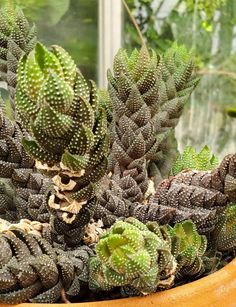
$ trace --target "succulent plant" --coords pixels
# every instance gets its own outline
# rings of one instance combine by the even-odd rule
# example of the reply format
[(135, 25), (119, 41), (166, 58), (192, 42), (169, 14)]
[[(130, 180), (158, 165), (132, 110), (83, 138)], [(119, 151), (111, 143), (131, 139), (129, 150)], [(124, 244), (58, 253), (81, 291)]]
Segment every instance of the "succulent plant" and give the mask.
[(218, 166), (218, 159), (215, 155), (211, 153), (209, 148), (205, 145), (199, 153), (196, 152), (196, 151), (193, 147), (189, 146), (184, 149), (184, 151), (182, 155), (179, 154), (171, 170), (171, 175), (175, 176), (176, 175), (180, 172), (184, 170), (211, 170)]
[(130, 56), (121, 48), (114, 60), (113, 72), (108, 71), (108, 90), (97, 90), (94, 81), (87, 82), (68, 53), (63, 48), (53, 45), (49, 50), (41, 43), (36, 44), (35, 27), (31, 27), (21, 11), (9, 8), (0, 10), (0, 78), (7, 82), (13, 107), (16, 100), (17, 121), (13, 122), (4, 113), (3, 102), (0, 108), (0, 177), (0, 220), (0, 303), (18, 304), (22, 302), (47, 303), (79, 299), (90, 287), (92, 297), (100, 296), (96, 291), (108, 291), (119, 288), (121, 295), (146, 295), (212, 272), (219, 267), (220, 257), (236, 249), (236, 205), (231, 204), (236, 201), (236, 154), (226, 156), (217, 168), (217, 158), (205, 146), (199, 154), (189, 146), (183, 154), (178, 156), (171, 172), (173, 176), (166, 179), (177, 154), (177, 144), (174, 131), (185, 104), (199, 80), (195, 77), (192, 56), (183, 46), (175, 44), (163, 56), (143, 46), (140, 51), (134, 50)]
[[(174, 47), (164, 56), (159, 59), (157, 54), (153, 51), (149, 53), (145, 46), (139, 51), (135, 50), (129, 57), (125, 50), (120, 50), (114, 60), (113, 75), (108, 71), (109, 92), (113, 110), (112, 136), (111, 163), (112, 166), (118, 163), (122, 171), (132, 169), (138, 170), (137, 163), (141, 165), (144, 158), (148, 164), (149, 161), (156, 161), (162, 157), (162, 151), (165, 147), (165, 141), (172, 129), (177, 123), (183, 107), (195, 85), (199, 81), (195, 77), (191, 77), (193, 68), (193, 63), (189, 55), (183, 47), (172, 46)], [(145, 193), (147, 186), (144, 175), (140, 176), (141, 171), (138, 171), (136, 180), (143, 194)]]
[(214, 230), (211, 234), (209, 242), (210, 241), (212, 248), (213, 248), (219, 251), (226, 252), (224, 251), (230, 252), (228, 251), (236, 250), (236, 205), (234, 204), (230, 204), (220, 216), (218, 221)]
[(17, 208), (14, 197), (14, 190), (9, 181), (1, 178), (0, 181), (0, 218), (8, 221), (13, 222), (17, 221), (18, 217), (18, 213)]
[(12, 101), (13, 102), (15, 92), (15, 88), (17, 83), (17, 67), (19, 60), (23, 54), (28, 54), (34, 47), (36, 43), (36, 30), (35, 26), (30, 27), (28, 22), (23, 13), (20, 9), (10, 5), (1, 8), (0, 13), (0, 75), (2, 80), (6, 81)]
[(173, 225), (187, 219), (191, 219), (196, 225), (198, 230), (202, 235), (213, 231), (218, 220), (218, 216), (222, 213), (228, 204), (235, 201), (236, 197), (236, 155), (229, 155), (224, 158), (219, 166), (215, 169), (211, 171), (190, 171), (182, 172), (175, 176), (162, 181), (158, 187), (154, 196), (147, 205), (133, 204), (130, 209), (130, 214), (144, 223), (148, 221), (156, 221), (162, 224), (168, 224)]
[[(14, 202), (15, 214), (20, 218), (37, 219), (42, 222), (48, 221), (49, 217), (48, 211), (46, 207), (46, 202), (45, 193), (51, 181), (47, 179), (42, 175), (37, 172), (34, 166), (34, 161), (25, 151), (21, 144), (22, 136), (26, 134), (19, 124), (9, 120), (6, 115), (3, 106), (3, 102), (1, 102), (0, 118), (0, 145), (1, 149), (0, 158), (0, 172), (2, 177), (9, 178), (14, 191), (12, 191), (12, 204), (9, 203), (9, 208), (13, 209), (12, 205)], [(14, 99), (17, 82), (17, 67), (20, 59), (24, 54), (28, 54), (34, 47), (37, 39), (35, 26), (30, 27), (29, 23), (20, 8), (11, 3), (1, 8), (0, 13), (0, 73), (1, 79), (7, 83), (12, 107), (13, 111), (15, 108), (15, 103)]]
[(83, 228), (89, 221), (96, 201), (95, 190), (98, 183), (105, 173), (107, 164), (108, 137), (106, 133), (107, 125), (105, 111), (99, 107), (98, 103), (96, 86), (92, 81), (89, 86), (69, 55), (64, 49), (58, 46), (52, 46), (51, 51), (47, 50), (42, 44), (38, 43), (35, 48), (28, 56), (24, 56), (19, 63), (18, 76), (18, 82), (16, 94), (16, 109), (22, 123), (31, 135), (32, 139), (23, 139), (24, 149), (37, 160), (37, 167), (53, 177), (54, 191), (50, 196), (48, 202), (53, 214), (53, 227), (56, 233), (60, 234), (70, 244), (77, 244), (83, 236)]
[(79, 294), (81, 285), (88, 282), (88, 259), (93, 253), (91, 249), (86, 246), (82, 246), (73, 251), (69, 251), (65, 252), (52, 248), (48, 242), (39, 236), (31, 234), (27, 234), (21, 230), (13, 230), (0, 234), (0, 242), (1, 246), (0, 253), (0, 303), (16, 304), (28, 301), (34, 303), (51, 303), (59, 301), (63, 290), (67, 298), (73, 297)]
[(157, 287), (162, 285), (167, 287), (171, 285), (173, 281), (175, 272), (176, 264), (175, 260), (171, 254), (170, 240), (164, 240), (158, 224), (145, 225), (131, 217), (123, 221), (117, 221), (106, 234), (102, 236), (96, 246), (96, 250), (97, 256), (90, 259), (90, 288), (94, 290), (102, 289), (103, 290), (109, 290), (115, 287), (127, 287), (137, 291), (141, 294), (147, 294), (156, 291)]
[(11, 197), (12, 201), (4, 204), (6, 211), (12, 212), (12, 213), (9, 217), (12, 222), (12, 215), (13, 213), (16, 218), (25, 218), (38, 220), (42, 222), (47, 222), (49, 219), (49, 215), (46, 204), (46, 198), (45, 194), (49, 187), (51, 181), (35, 170), (35, 161), (25, 151), (21, 143), (23, 133), (18, 124), (8, 119), (5, 113), (3, 102), (1, 102), (0, 109), (0, 173), (2, 178), (9, 178), (10, 180), (11, 192)]
[(164, 179), (168, 177), (172, 164), (174, 161), (178, 152), (177, 149), (177, 142), (174, 135), (174, 129), (178, 123), (179, 119), (182, 114), (185, 104), (187, 103), (192, 92), (200, 80), (194, 73), (195, 66), (192, 53), (188, 51), (184, 45), (180, 45), (174, 43), (160, 58), (158, 69), (158, 73), (161, 79), (160, 84), (158, 104), (160, 106), (155, 119), (156, 127), (156, 136), (158, 139), (161, 135), (164, 139), (161, 145), (161, 150), (159, 155), (154, 160), (149, 163), (149, 176), (156, 177), (157, 175), (156, 183), (160, 183), (160, 173)]
[[(96, 209), (96, 217), (101, 218), (106, 226), (110, 226), (117, 216), (125, 216), (132, 202), (145, 202), (150, 195), (150, 189), (153, 180), (156, 183), (160, 182), (163, 176), (166, 176), (169, 172), (170, 161), (174, 160), (176, 155), (176, 145), (173, 130), (177, 123), (185, 104), (198, 81), (192, 74), (194, 66), (191, 57), (187, 52), (185, 48), (174, 45), (172, 49), (163, 56), (159, 56), (153, 51), (149, 53), (145, 45), (140, 51), (134, 50), (130, 57), (122, 48), (114, 58), (113, 74), (108, 70), (108, 90), (111, 100), (103, 98), (108, 109), (112, 109), (113, 118), (109, 128), (111, 139), (111, 147), (109, 159), (109, 170), (114, 184), (108, 180), (104, 188), (104, 195), (101, 195), (100, 205)], [(122, 200), (118, 202), (112, 190), (115, 185), (119, 186), (114, 189), (123, 192)]]
[(198, 234), (196, 226), (194, 224), (191, 220), (187, 220), (180, 223), (176, 223), (174, 227), (167, 225), (162, 227), (170, 234), (172, 243), (172, 247), (171, 251), (173, 255), (176, 259), (178, 264), (177, 269), (177, 273), (176, 275), (178, 279), (182, 279), (187, 276), (196, 276), (204, 271), (204, 264), (203, 257), (206, 251), (207, 245), (207, 240), (206, 236)]

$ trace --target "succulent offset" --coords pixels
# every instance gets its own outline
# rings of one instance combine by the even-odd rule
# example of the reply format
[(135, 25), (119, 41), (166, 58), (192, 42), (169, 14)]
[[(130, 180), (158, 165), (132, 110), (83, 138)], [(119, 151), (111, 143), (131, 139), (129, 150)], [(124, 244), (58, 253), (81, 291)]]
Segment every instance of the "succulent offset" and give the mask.
[(18, 71), (18, 82), (16, 94), (16, 107), (19, 118), (31, 135), (33, 139), (24, 139), (23, 144), (26, 151), (36, 159), (38, 168), (52, 175), (54, 184), (54, 192), (50, 196), (48, 202), (50, 207), (54, 212), (54, 227), (56, 232), (64, 237), (68, 242), (73, 236), (74, 244), (78, 243), (81, 238), (74, 239), (74, 235), (79, 233), (77, 228), (81, 228), (81, 236), (83, 236), (82, 229), (90, 220), (92, 209), (96, 202), (95, 193), (96, 185), (105, 173), (107, 162), (108, 138), (106, 132), (107, 123), (105, 111), (99, 107), (98, 103), (96, 85), (92, 82), (88, 85), (84, 78), (67, 52), (59, 46), (53, 46), (49, 52), (42, 44), (38, 43), (34, 51), (20, 60)]
[(135, 219), (131, 217), (123, 221), (117, 221), (106, 234), (102, 236), (96, 246), (96, 250), (97, 256), (90, 259), (90, 288), (94, 290), (109, 290), (117, 286), (130, 288), (134, 293), (147, 294), (156, 291), (157, 287), (170, 287), (174, 279), (176, 266), (176, 262), (171, 253), (171, 247), (170, 240), (164, 240), (158, 224), (147, 226)]
[(213, 154), (212, 154), (207, 146), (204, 146), (200, 152), (198, 154), (196, 151), (193, 147), (189, 146), (184, 149), (184, 151), (182, 155), (179, 154), (171, 170), (171, 175), (175, 176), (176, 175), (180, 172), (184, 170), (211, 170), (218, 166), (218, 158)]
[(206, 251), (207, 247), (207, 240), (206, 236), (202, 236), (198, 234), (196, 227), (191, 220), (187, 220), (183, 222), (175, 224), (174, 228), (168, 225), (163, 226), (170, 235), (172, 243), (172, 253), (176, 259), (178, 264), (177, 269), (177, 278), (182, 279), (187, 276), (195, 276), (200, 273), (204, 272), (204, 266), (203, 257)]

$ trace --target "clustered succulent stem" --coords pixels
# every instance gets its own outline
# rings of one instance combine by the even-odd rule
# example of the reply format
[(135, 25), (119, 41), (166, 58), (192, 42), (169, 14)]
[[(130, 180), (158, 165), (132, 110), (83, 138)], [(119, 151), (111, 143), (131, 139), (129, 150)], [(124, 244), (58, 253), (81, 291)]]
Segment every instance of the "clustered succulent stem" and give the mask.
[(31, 135), (31, 139), (22, 139), (25, 150), (33, 156), (37, 161), (37, 168), (47, 173), (52, 179), (54, 186), (53, 192), (49, 193), (48, 204), (52, 214), (52, 230), (61, 237), (58, 242), (64, 241), (68, 245), (78, 245), (83, 236), (83, 228), (90, 221), (96, 201), (96, 189), (99, 181), (106, 172), (107, 161), (108, 139), (106, 132), (106, 118), (105, 111), (99, 107), (96, 87), (93, 81), (88, 84), (67, 52), (59, 46), (52, 46), (50, 52), (42, 44), (38, 43), (34, 51), (20, 60), (18, 71), (18, 83), (16, 93), (16, 105), (17, 113), (22, 123)]

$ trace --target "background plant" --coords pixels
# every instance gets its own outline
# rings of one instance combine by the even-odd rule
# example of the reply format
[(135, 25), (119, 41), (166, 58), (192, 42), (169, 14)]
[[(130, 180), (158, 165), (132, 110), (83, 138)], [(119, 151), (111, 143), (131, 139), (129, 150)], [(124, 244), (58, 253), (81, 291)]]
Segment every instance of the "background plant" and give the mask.
[[(150, 0), (129, 0), (127, 2), (138, 23), (144, 37), (154, 49), (166, 50), (174, 40), (184, 44), (190, 49), (192, 48), (195, 54), (198, 66), (198, 72), (202, 77), (200, 84), (192, 96), (191, 102), (185, 110), (176, 131), (176, 135), (178, 140), (179, 148), (182, 151), (185, 146), (190, 145), (199, 150), (207, 143), (213, 152), (222, 157), (228, 152), (234, 152), (236, 147), (234, 140), (236, 132), (234, 122), (226, 115), (225, 108), (229, 105), (233, 105), (235, 101), (236, 89), (235, 85), (236, 73), (235, 75), (236, 65), (235, 57), (236, 49), (236, 40), (235, 36), (236, 30), (236, 2), (231, 0), (209, 1), (179, 0), (172, 1), (164, 0), (160, 1)], [(130, 20), (129, 16), (126, 15), (124, 25), (125, 29), (124, 45), (128, 48), (132, 48), (140, 44), (139, 38)], [(181, 31), (184, 27), (185, 31)]]

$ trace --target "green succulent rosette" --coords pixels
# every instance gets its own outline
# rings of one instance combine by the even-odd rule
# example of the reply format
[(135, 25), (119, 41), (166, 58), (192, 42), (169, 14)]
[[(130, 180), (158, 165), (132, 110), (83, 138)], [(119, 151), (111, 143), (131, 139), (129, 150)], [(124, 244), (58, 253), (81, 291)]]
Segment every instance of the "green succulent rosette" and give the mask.
[(173, 227), (166, 225), (162, 227), (169, 233), (172, 243), (172, 253), (176, 259), (178, 264), (177, 269), (177, 276), (179, 280), (186, 276), (195, 276), (205, 271), (203, 258), (207, 248), (207, 240), (206, 236), (199, 234), (195, 225), (191, 220), (187, 220), (180, 223), (178, 223)]
[(195, 149), (191, 146), (187, 146), (184, 150), (183, 155), (179, 154), (173, 166), (172, 167), (170, 174), (174, 176), (178, 174), (180, 172), (184, 170), (196, 170), (203, 171), (212, 170), (218, 166), (219, 162), (218, 158), (213, 154), (211, 152), (208, 146), (204, 146), (198, 154)]
[(170, 241), (164, 238), (157, 223), (151, 223), (146, 226), (134, 218), (130, 217), (123, 221), (117, 221), (106, 234), (102, 236), (96, 246), (97, 257), (92, 257), (90, 263), (90, 289), (95, 290), (101, 289), (107, 291), (115, 287), (122, 287), (132, 289), (135, 294), (148, 294), (156, 291), (157, 287), (161, 286), (166, 287), (170, 286), (173, 282), (176, 263), (174, 258), (171, 253), (171, 248)]

